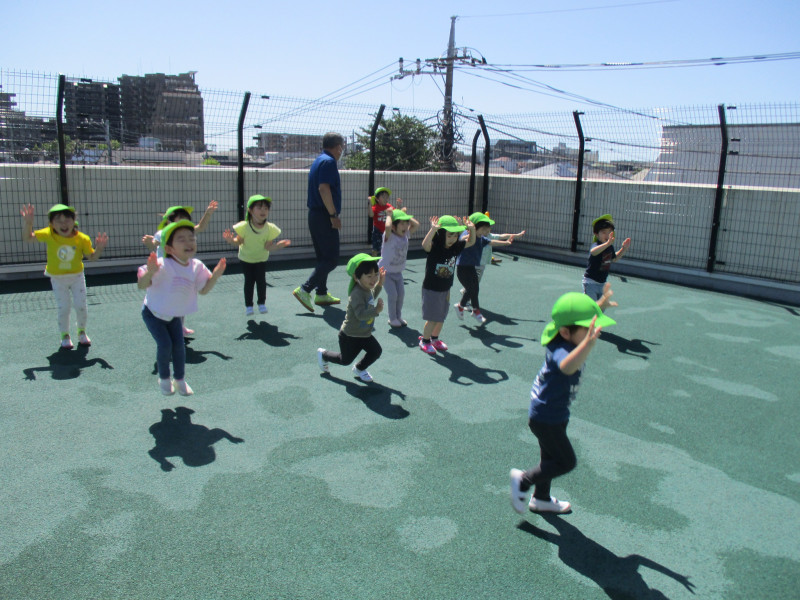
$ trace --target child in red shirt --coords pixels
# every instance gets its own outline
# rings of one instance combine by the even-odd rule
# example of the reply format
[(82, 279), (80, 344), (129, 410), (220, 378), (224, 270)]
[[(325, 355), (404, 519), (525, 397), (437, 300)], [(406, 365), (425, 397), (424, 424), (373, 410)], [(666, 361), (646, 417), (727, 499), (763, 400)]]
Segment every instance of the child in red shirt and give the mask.
[[(385, 225), (387, 216), (392, 214), (392, 211), (396, 208), (389, 204), (389, 199), (392, 192), (388, 188), (380, 187), (375, 190), (375, 195), (369, 198), (370, 204), (370, 213), (373, 222), (372, 235), (372, 256), (379, 256), (381, 252), (382, 244), (385, 231)], [(401, 208), (402, 204), (402, 200), (398, 197), (397, 202), (397, 208), (405, 212), (406, 208)]]

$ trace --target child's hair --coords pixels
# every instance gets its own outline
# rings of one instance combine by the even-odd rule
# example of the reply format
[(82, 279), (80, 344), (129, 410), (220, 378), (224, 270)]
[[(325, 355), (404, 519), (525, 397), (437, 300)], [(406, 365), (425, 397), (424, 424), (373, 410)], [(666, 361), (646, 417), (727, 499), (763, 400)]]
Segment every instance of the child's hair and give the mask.
[(475, 225), (475, 227), (476, 231), (482, 228), (487, 228), (491, 229), (491, 224), (487, 222), (479, 222), (479, 223)]
[(182, 209), (173, 211), (169, 214), (167, 218), (169, 222), (174, 222), (180, 220), (191, 220), (190, 214), (186, 211)]
[(384, 196), (387, 198), (389, 197), (389, 192), (385, 191), (382, 191), (375, 195), (375, 199), (377, 200)]
[(260, 200), (252, 203), (248, 208), (246, 215), (246, 222), (250, 222), (252, 214), (251, 215), (250, 209), (256, 207), (261, 204), (265, 205), (267, 209), (271, 209), (271, 200)]
[(379, 270), (378, 262), (374, 260), (365, 260), (356, 267), (354, 275), (356, 279), (360, 279), (362, 276), (373, 273)]
[(593, 232), (595, 235), (601, 231), (605, 229), (610, 229), (613, 231), (615, 228), (613, 223), (609, 221), (604, 219), (596, 222), (593, 227)]
[(76, 218), (76, 214), (72, 211), (64, 209), (66, 210), (62, 210), (49, 213), (49, 220), (50, 224), (58, 215), (63, 215), (72, 218), (74, 221)]
[(176, 227), (170, 234), (168, 238), (165, 242), (165, 247), (171, 245), (172, 240), (177, 232), (184, 229), (192, 231), (194, 234), (194, 227), (184, 226), (180, 226), (182, 227)]

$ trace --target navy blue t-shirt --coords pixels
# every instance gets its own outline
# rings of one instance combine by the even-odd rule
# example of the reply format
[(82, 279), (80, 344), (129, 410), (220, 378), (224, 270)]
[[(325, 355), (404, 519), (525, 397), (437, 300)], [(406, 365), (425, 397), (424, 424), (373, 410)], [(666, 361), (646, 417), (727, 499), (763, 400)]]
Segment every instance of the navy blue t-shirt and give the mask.
[(341, 188), (340, 177), (335, 159), (328, 151), (324, 151), (314, 162), (311, 166), (308, 178), (308, 196), (307, 205), (309, 209), (316, 210), (327, 211), (319, 191), (319, 184), (329, 184), (336, 213), (341, 213)]
[(531, 402), (529, 410), (529, 418), (543, 423), (554, 424), (564, 423), (569, 420), (570, 414), (569, 407), (576, 395), (584, 365), (575, 373), (571, 375), (566, 375), (560, 370), (559, 365), (576, 346), (558, 334), (546, 347), (545, 361), (533, 384), (531, 392)]
[[(603, 252), (595, 256), (590, 253), (588, 262), (584, 277), (592, 280), (598, 283), (605, 283), (609, 274), (610, 267), (612, 262), (615, 257), (615, 251), (613, 245), (609, 245)], [(592, 245), (591, 250), (602, 244), (600, 244), (596, 242)]]
[[(491, 242), (487, 237), (482, 236), (477, 238), (474, 245), (464, 250), (459, 254), (456, 265), (464, 266), (480, 266), (482, 253), (484, 248)], [(468, 232), (464, 232), (467, 234), (466, 238), (468, 238)]]

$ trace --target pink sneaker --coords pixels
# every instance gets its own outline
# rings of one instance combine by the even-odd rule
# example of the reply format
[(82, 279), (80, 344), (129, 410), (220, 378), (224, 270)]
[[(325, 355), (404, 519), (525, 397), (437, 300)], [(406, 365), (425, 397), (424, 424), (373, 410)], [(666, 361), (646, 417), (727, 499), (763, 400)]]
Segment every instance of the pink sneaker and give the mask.
[(419, 346), (425, 353), (430, 354), (435, 354), (436, 350), (431, 343), (424, 343), (421, 335), (419, 338)]
[(432, 342), (432, 346), (437, 350), (441, 352), (447, 351), (448, 347), (445, 343), (440, 340), (436, 340)]

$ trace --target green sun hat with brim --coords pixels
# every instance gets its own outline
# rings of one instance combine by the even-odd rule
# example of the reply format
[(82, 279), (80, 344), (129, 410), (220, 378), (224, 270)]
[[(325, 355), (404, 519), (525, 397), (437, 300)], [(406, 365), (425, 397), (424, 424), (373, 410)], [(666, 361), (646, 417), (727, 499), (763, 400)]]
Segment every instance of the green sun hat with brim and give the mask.
[(163, 218), (158, 227), (157, 230), (161, 230), (165, 228), (169, 222), (169, 216), (174, 212), (180, 210), (185, 210), (190, 216), (193, 211), (193, 207), (185, 206), (173, 206), (168, 208), (166, 212), (164, 213)]
[[(605, 214), (599, 217), (598, 217), (592, 221), (592, 229), (594, 233), (594, 228), (597, 223), (603, 221), (608, 221), (613, 227), (614, 225), (613, 218), (611, 214)], [(593, 241), (599, 241), (595, 234), (593, 237)]]
[(73, 207), (62, 204), (57, 204), (49, 208), (48, 215), (57, 212), (67, 211), (71, 212), (75, 215), (77, 210)]
[(374, 195), (370, 197), (370, 201), (371, 205), (375, 205), (377, 202), (377, 197), (379, 193), (384, 192), (385, 192), (391, 196), (391, 190), (385, 187), (380, 187), (375, 190), (375, 191)]
[(270, 197), (266, 197), (262, 195), (253, 195), (248, 199), (247, 206), (248, 210), (254, 203), (262, 201), (272, 202), (272, 199)]
[(485, 214), (480, 212), (476, 212), (469, 216), (469, 219), (477, 228), (480, 223), (485, 223), (491, 226), (495, 225), (495, 221), (491, 219)]
[(164, 227), (162, 234), (162, 239), (164, 247), (169, 243), (170, 237), (175, 230), (181, 227), (186, 227), (191, 228), (194, 232), (195, 224), (191, 221), (185, 219), (183, 220), (175, 221)]
[(460, 225), (455, 217), (447, 215), (438, 218), (438, 224), (439, 228), (443, 229), (449, 232), (455, 233), (459, 233), (465, 231), (467, 227)]
[(398, 209), (393, 209), (391, 217), (393, 222), (411, 220), (413, 217), (413, 215), (410, 215), (403, 211)]
[(617, 324), (614, 320), (605, 315), (595, 301), (585, 294), (576, 292), (570, 292), (561, 296), (554, 304), (551, 315), (553, 320), (544, 329), (541, 336), (541, 345), (545, 346), (553, 340), (559, 333), (559, 328), (574, 325), (589, 327), (593, 318), (596, 317), (595, 328), (611, 326)]
[(348, 289), (348, 294), (351, 292), (355, 285), (355, 281), (353, 278), (358, 267), (362, 262), (369, 261), (375, 262), (381, 260), (379, 256), (374, 257), (365, 253), (359, 253), (351, 258), (347, 263), (346, 272), (350, 277), (350, 281)]

